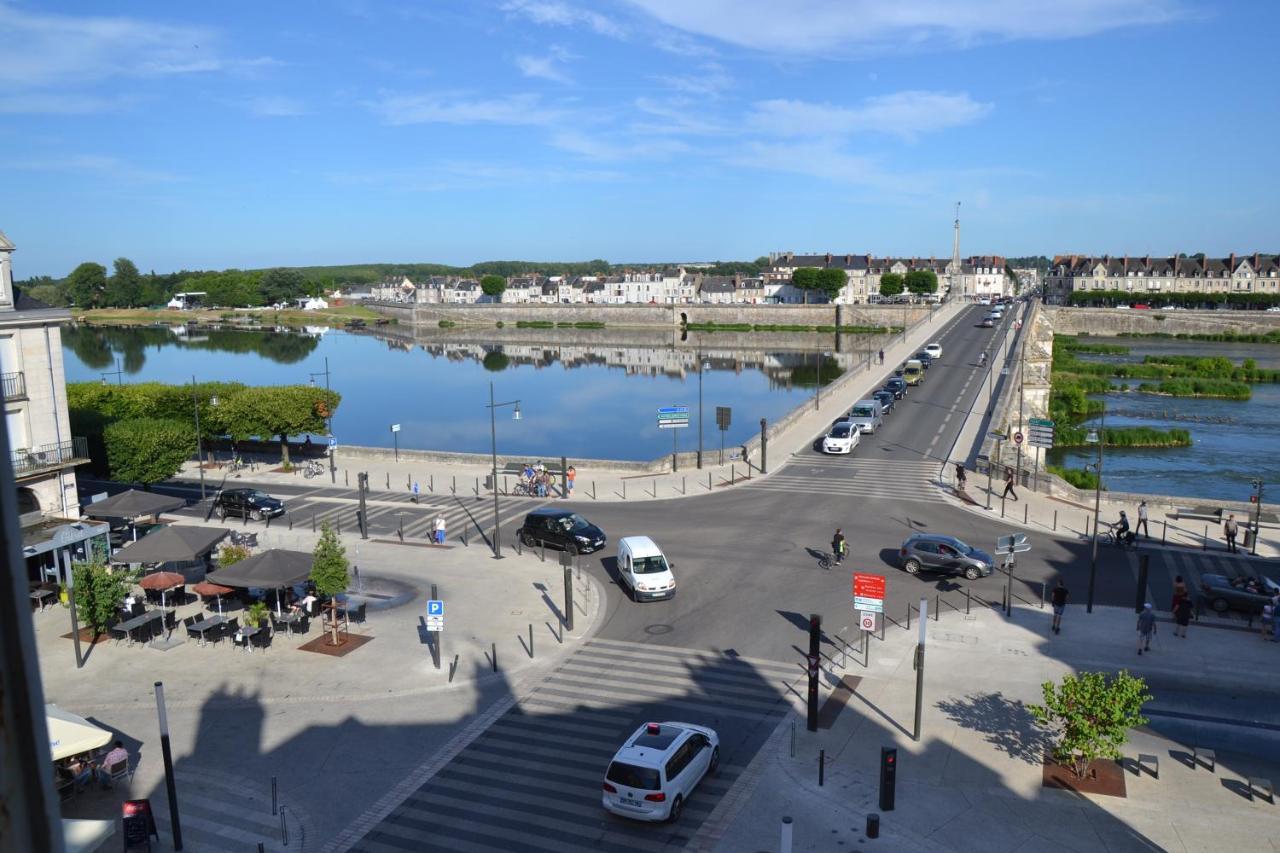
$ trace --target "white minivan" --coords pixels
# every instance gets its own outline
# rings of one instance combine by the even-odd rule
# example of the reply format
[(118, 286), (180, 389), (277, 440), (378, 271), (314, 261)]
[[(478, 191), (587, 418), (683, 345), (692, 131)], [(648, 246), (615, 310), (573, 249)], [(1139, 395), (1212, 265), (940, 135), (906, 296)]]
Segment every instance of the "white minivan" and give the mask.
[(719, 763), (718, 734), (708, 727), (682, 722), (650, 722), (640, 727), (619, 749), (608, 766), (603, 784), (602, 806), (614, 814), (646, 821), (677, 821), (684, 804), (703, 777), (716, 772)]
[(668, 599), (674, 597), (676, 585), (671, 565), (655, 542), (649, 536), (629, 536), (618, 539), (617, 565), (620, 584), (624, 586), (635, 601)]
[[(882, 414), (879, 402), (873, 399), (865, 399), (857, 402), (850, 410), (847, 421), (857, 428), (862, 434), (874, 434), (882, 424)], [(920, 362), (909, 362), (916, 364)]]

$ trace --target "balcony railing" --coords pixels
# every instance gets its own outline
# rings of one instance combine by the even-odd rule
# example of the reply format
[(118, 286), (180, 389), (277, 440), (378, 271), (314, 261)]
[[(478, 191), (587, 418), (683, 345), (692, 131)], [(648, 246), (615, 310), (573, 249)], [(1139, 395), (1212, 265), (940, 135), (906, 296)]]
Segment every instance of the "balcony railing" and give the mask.
[(17, 400), (26, 398), (25, 378), (23, 372), (0, 373), (0, 385), (3, 391), (3, 397), (5, 401)]
[(70, 441), (48, 444), (14, 451), (11, 455), (11, 462), (16, 479), (46, 471), (59, 469), (90, 461), (86, 439), (82, 437), (73, 437)]

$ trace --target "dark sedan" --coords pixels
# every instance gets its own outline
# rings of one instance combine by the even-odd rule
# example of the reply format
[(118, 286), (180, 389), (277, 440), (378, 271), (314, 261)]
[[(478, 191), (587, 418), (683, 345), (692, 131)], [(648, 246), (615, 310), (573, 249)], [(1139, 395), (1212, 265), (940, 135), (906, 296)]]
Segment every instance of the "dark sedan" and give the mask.
[(1201, 579), (1201, 602), (1219, 614), (1233, 610), (1256, 614), (1261, 613), (1264, 605), (1277, 592), (1276, 588), (1269, 589), (1265, 581), (1258, 581), (1253, 585), (1249, 585), (1245, 579), (1236, 579), (1238, 584), (1233, 584), (1231, 579), (1219, 574), (1202, 574)]
[(928, 370), (932, 365), (933, 358), (931, 354), (924, 350), (923, 350), (915, 354), (914, 358), (922, 363), (925, 370)]
[(215, 509), (221, 519), (225, 519), (228, 515), (246, 517), (256, 520), (277, 517), (285, 513), (283, 502), (257, 489), (245, 488), (223, 490), (214, 501)]
[(886, 389), (882, 389), (873, 393), (872, 397), (881, 405), (882, 415), (887, 415), (894, 409), (896, 397), (893, 392)]
[(908, 387), (905, 381), (900, 378), (896, 377), (888, 380), (884, 386), (884, 390), (892, 393), (896, 399), (902, 399), (907, 393)]

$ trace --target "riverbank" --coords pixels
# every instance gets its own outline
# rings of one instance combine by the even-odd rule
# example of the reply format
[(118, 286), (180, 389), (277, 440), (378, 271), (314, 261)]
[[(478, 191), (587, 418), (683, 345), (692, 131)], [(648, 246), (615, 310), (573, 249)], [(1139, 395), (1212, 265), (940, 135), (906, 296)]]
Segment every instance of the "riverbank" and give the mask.
[(184, 324), (194, 321), (198, 324), (253, 328), (284, 326), (298, 327), (328, 325), (342, 325), (351, 320), (377, 321), (382, 315), (361, 305), (346, 305), (314, 310), (290, 309), (277, 310), (270, 308), (246, 309), (198, 309), (188, 310), (139, 308), (135, 309), (104, 308), (72, 311), (76, 322), (91, 325), (119, 325)]

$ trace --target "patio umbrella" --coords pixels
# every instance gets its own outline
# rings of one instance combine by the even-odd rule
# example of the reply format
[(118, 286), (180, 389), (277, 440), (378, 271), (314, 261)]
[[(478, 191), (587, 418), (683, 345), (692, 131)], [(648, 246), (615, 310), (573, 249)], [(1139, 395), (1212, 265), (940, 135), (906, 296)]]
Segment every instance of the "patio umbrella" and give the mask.
[(84, 509), (85, 514), (93, 518), (112, 518), (124, 520), (132, 520), (140, 517), (153, 515), (178, 509), (186, 505), (184, 498), (139, 491), (130, 489), (114, 496), (88, 505)]
[(214, 583), (207, 581), (203, 581), (193, 586), (193, 591), (202, 596), (212, 595), (216, 597), (218, 612), (221, 617), (222, 614), (220, 600), (221, 595), (233, 592), (233, 588)]
[(46, 720), (52, 757), (55, 761), (101, 748), (109, 743), (112, 737), (111, 732), (98, 727), (82, 717), (64, 710), (53, 704), (47, 704), (46, 709)]
[(138, 583), (144, 589), (161, 591), (162, 600), (161, 607), (165, 606), (164, 592), (170, 589), (185, 584), (186, 580), (182, 574), (172, 572), (160, 571), (144, 576)]

